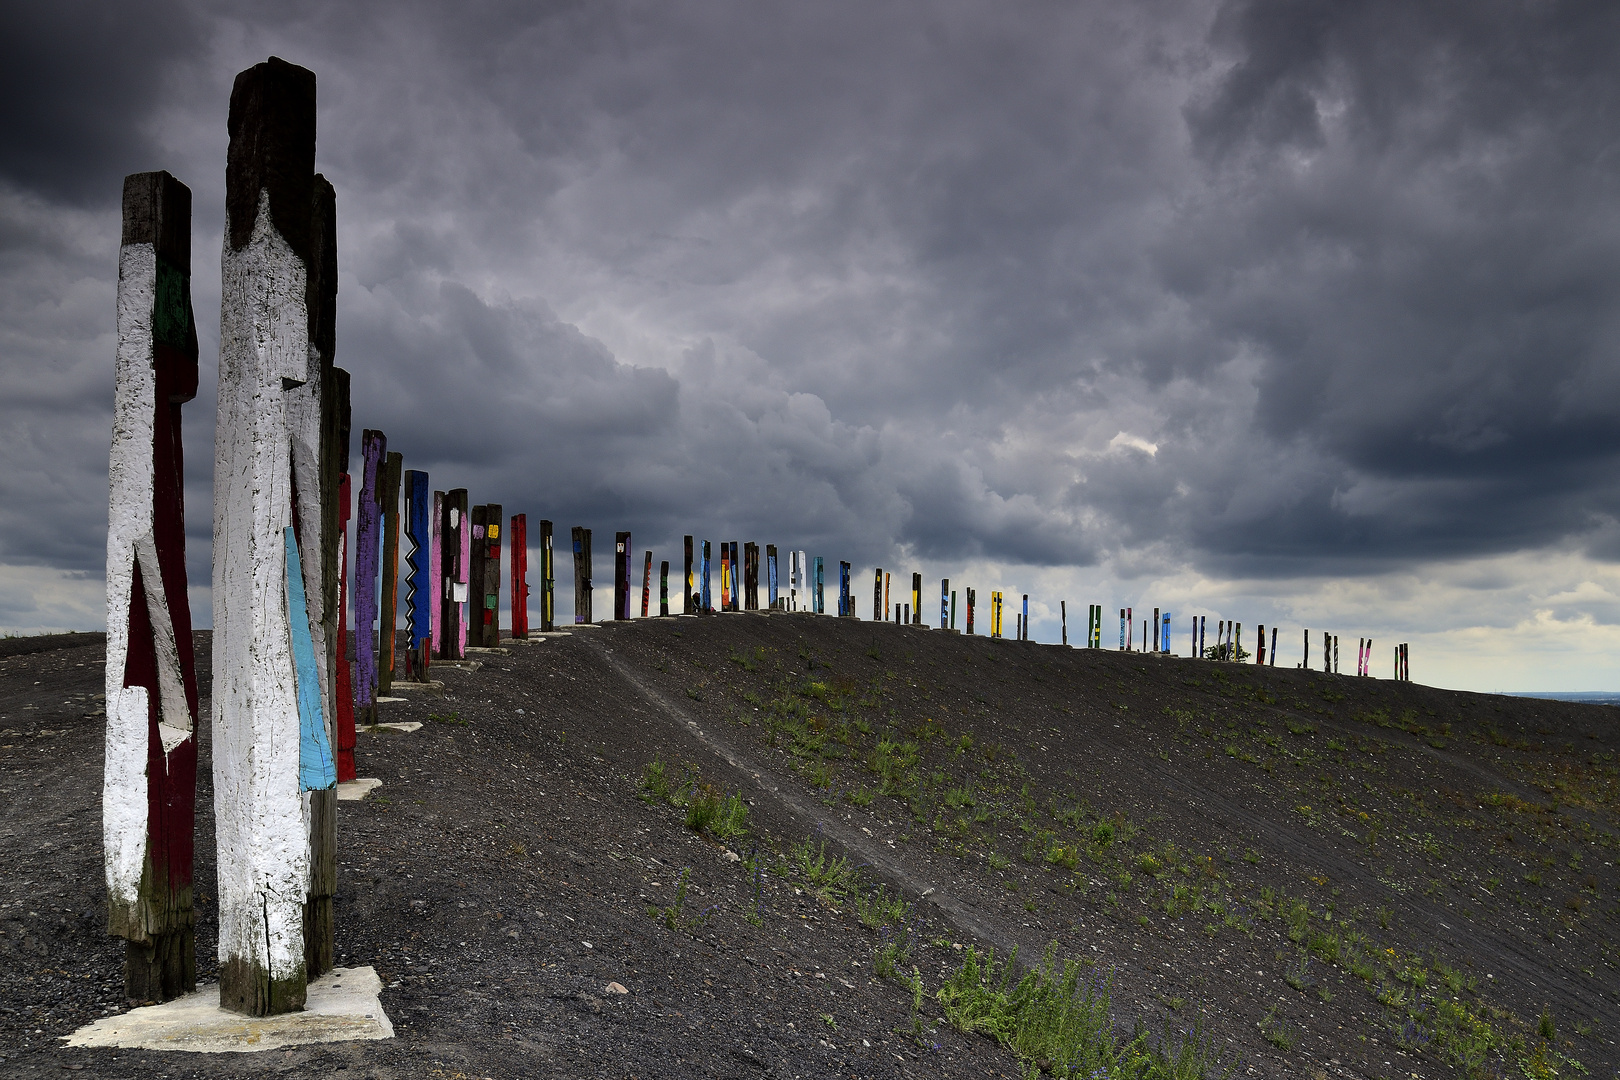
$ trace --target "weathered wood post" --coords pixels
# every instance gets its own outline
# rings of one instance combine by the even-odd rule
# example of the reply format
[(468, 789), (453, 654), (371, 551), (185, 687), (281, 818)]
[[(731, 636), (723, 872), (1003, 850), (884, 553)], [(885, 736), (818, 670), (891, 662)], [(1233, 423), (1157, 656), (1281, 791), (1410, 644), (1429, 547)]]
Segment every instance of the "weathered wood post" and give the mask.
[(729, 546), (729, 553), (731, 569), (732, 586), (730, 610), (735, 612), (742, 610), (742, 566), (738, 541), (730, 541)]
[(720, 602), (722, 611), (728, 613), (731, 609), (731, 558), (729, 542), (722, 542), (720, 556)]
[(198, 697), (185, 567), (184, 480), (180, 406), (195, 397), (198, 381), (198, 348), (190, 294), (191, 190), (165, 171), (129, 175), (124, 181), (118, 281), (114, 419), (110, 449), (106, 584), (107, 614), (105, 678), (106, 739), (103, 802), (104, 867), (108, 889), (108, 932), (125, 939), (125, 995), (132, 1000), (169, 1000), (195, 988), (194, 915), (192, 893)]
[(875, 568), (874, 591), (873, 621), (883, 621), (886, 615), (883, 597), (883, 572), (881, 568)]
[(405, 587), (407, 637), (406, 678), (421, 682), (427, 682), (431, 635), (430, 601), (433, 589), (430, 570), (432, 500), (428, 473), (417, 470), (407, 470), (403, 477), (404, 530), (407, 541)]
[(670, 613), (669, 606), (669, 590), (668, 586), (669, 572), (669, 563), (666, 559), (660, 563), (660, 608), (659, 613), (660, 617), (668, 617)]
[(351, 515), (351, 478), (346, 472), (340, 475), (339, 498), (339, 533), (338, 564), (340, 572), (335, 633), (335, 647), (332, 667), (334, 690), (333, 732), (334, 762), (338, 783), (356, 779), (355, 747), (357, 742), (352, 671), (348, 657), (346, 612), (348, 605), (348, 525)]
[(469, 589), (466, 540), (470, 540), (471, 524), (468, 518), (468, 493), (466, 489), (455, 489), (446, 493), (440, 503), (442, 511), (440, 522), (440, 549), (443, 562), (440, 605), (439, 660), (464, 660), (466, 635), (465, 616)]
[(399, 538), (399, 498), (402, 476), (402, 453), (390, 451), (385, 458), (380, 486), (382, 555), (378, 652), (378, 679), (379, 695), (389, 694), (395, 671)]
[(815, 556), (814, 561), (814, 613), (820, 615), (825, 613), (824, 600), (824, 564), (822, 556)]
[(778, 571), (777, 550), (775, 545), (766, 545), (766, 565), (768, 600), (768, 608), (775, 611), (778, 607)]
[(1067, 646), (1066, 615), (1066, 601), (1060, 600), (1060, 618), (1061, 644)]
[(1323, 631), (1323, 673), (1331, 673), (1332, 667), (1331, 634), (1329, 632)]
[(699, 593), (699, 603), (698, 610), (705, 615), (712, 614), (711, 571), (711, 544), (710, 540), (704, 540), (701, 547)]
[(589, 624), (592, 620), (590, 530), (576, 526), (572, 529), (572, 539), (574, 566), (574, 624)]
[(991, 620), (990, 636), (994, 639), (1000, 637), (1000, 592), (992, 590), (990, 610)]
[(912, 621), (919, 625), (921, 621), (921, 587), (922, 577), (920, 572), (914, 572), (913, 577), (911, 595), (911, 603)]
[(698, 608), (697, 598), (694, 585), (694, 579), (693, 558), (694, 554), (693, 545), (694, 537), (690, 535), (684, 535), (684, 564), (683, 579), (684, 583), (683, 598), (683, 614), (694, 614)]
[(1257, 666), (1264, 666), (1266, 661), (1266, 641), (1264, 624), (1259, 624), (1258, 629), (1258, 640), (1256, 654), (1256, 662)]
[(622, 531), (615, 533), (614, 589), (614, 605), (613, 618), (618, 621), (628, 620), (630, 616), (631, 563), (633, 555), (631, 548), (631, 533)]
[(482, 622), (483, 594), (487, 556), (485, 538), (489, 515), (487, 505), (477, 504), (468, 507), (470, 542), (467, 575), (469, 586), (469, 600), (467, 608), (468, 627), (468, 644), (474, 647), (484, 647)]
[(429, 581), (431, 588), (429, 599), (429, 612), (430, 650), (435, 657), (446, 657), (444, 642), (444, 609), (448, 592), (447, 561), (445, 551), (444, 524), (446, 515), (445, 492), (435, 490), (432, 495), (430, 519), (430, 534)]
[(1029, 640), (1029, 598), (1028, 594), (1022, 594), (1021, 617), (1021, 625), (1023, 640)]
[(856, 613), (854, 608), (851, 590), (851, 564), (847, 561), (840, 560), (840, 614), (846, 617), (855, 617)]
[(891, 575), (888, 571), (883, 573), (883, 588), (885, 619), (889, 618), (889, 607), (891, 596)]
[(529, 636), (527, 562), (526, 514), (511, 515), (509, 526), (510, 563), (510, 584), (509, 601), (511, 624), (511, 635), (514, 640), (526, 640)]
[(1309, 670), (1309, 656), (1310, 632), (1308, 628), (1303, 630), (1303, 640), (1302, 661), (1300, 667)]
[(328, 397), (335, 281), (335, 208), (330, 186), (314, 175), (315, 81), (312, 73), (274, 58), (238, 75), (231, 98), (222, 274), (219, 394), (215, 440), (213, 746), (222, 1007), (255, 1015), (294, 1011), (304, 1002), (306, 980), (330, 966), (334, 771), (325, 686), (328, 576), (324, 530), (336, 510), (325, 502), (336, 483), (326, 439), (335, 429)]
[(554, 529), (553, 523), (547, 519), (542, 519), (540, 523), (541, 581), (541, 632), (548, 633), (555, 631), (555, 567), (553, 543)]
[(362, 434), (362, 483), (357, 510), (356, 544), (354, 585), (355, 601), (357, 720), (364, 725), (376, 724), (377, 668), (377, 649), (373, 635), (378, 612), (378, 576), (380, 560), (381, 520), (381, 497), (380, 488), (386, 450), (386, 437), (382, 431), (367, 429)]
[(964, 629), (966, 634), (970, 636), (974, 634), (976, 599), (976, 590), (970, 587), (965, 590), (966, 608)]
[(742, 554), (741, 591), (741, 608), (750, 611), (757, 609), (758, 558), (758, 546), (753, 542), (746, 542), (743, 546)]
[(473, 580), (474, 588), (473, 609), (469, 613), (473, 634), (481, 648), (497, 648), (500, 642), (499, 597), (501, 585), (501, 529), (504, 516), (502, 504), (485, 504), (484, 509), (484, 520), (481, 531), (476, 524), (471, 539), (474, 548), (480, 551), (481, 564), (478, 575)]
[(1332, 640), (1332, 669), (1334, 674), (1340, 674), (1341, 672), (1339, 661), (1339, 642), (1338, 637), (1335, 633)]
[(653, 552), (649, 548), (645, 553), (642, 594), (641, 613), (641, 618), (648, 618), (650, 614), (650, 581), (653, 559)]
[(941, 585), (941, 605), (940, 626), (942, 630), (953, 628), (950, 616), (950, 601), (949, 578), (943, 578)]
[(1275, 667), (1276, 654), (1277, 650), (1277, 638), (1278, 628), (1274, 625), (1272, 629), (1270, 652), (1269, 666)]

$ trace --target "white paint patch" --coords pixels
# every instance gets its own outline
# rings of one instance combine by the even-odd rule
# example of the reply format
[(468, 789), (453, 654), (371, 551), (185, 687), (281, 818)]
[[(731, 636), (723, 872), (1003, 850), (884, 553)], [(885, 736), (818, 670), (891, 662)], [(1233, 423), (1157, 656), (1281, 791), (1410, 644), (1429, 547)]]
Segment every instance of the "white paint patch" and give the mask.
[(218, 984), (203, 986), (197, 992), (160, 1005), (134, 1009), (124, 1014), (96, 1021), (63, 1038), (66, 1045), (76, 1047), (106, 1047), (203, 1053), (246, 1053), (319, 1043), (384, 1040), (394, 1037), (393, 1027), (380, 1002), (381, 981), (372, 966), (336, 970), (310, 983), (304, 1011), (254, 1019), (220, 1008)]
[(309, 373), (305, 267), (271, 224), (267, 195), (262, 192), (249, 244), (234, 252), (227, 237), (222, 258), (221, 346), (215, 451), (213, 603), (213, 759), (218, 860), (219, 957), (258, 963), (273, 980), (300, 976), (304, 968), (302, 915), (311, 865), (305, 805), (298, 786), (299, 721), (285, 590), (284, 530), (292, 523), (292, 446), (284, 380), (306, 383)]

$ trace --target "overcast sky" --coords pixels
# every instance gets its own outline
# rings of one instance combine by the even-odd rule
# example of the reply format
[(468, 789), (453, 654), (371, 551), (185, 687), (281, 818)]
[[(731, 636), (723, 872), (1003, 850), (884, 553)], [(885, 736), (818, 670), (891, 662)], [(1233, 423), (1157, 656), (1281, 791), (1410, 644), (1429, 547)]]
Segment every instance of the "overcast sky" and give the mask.
[(678, 563), (680, 534), (780, 544), (898, 574), (1031, 595), (1037, 637), (1055, 639), (1060, 598), (1078, 639), (1087, 603), (1120, 606), (1173, 608), (1179, 651), (1192, 613), (1283, 626), (1283, 664), (1298, 663), (1301, 628), (1338, 632), (1347, 670), (1358, 636), (1372, 635), (1381, 676), (1396, 641), (1411, 641), (1416, 678), (1478, 689), (1620, 688), (1620, 6), (1582, 2), (888, 3), (406, 3), (10, 4), (0, 18), (0, 628), (100, 628), (120, 186), (125, 173), (167, 168), (194, 190), (194, 288), (204, 385), (186, 412), (190, 564), (198, 622), (205, 625), (226, 113), (233, 75), (272, 54), (312, 68), (319, 79), (318, 167), (337, 187), (340, 239), (338, 362), (353, 372), (355, 431), (376, 426), (435, 486), (597, 532), (601, 581), (616, 528)]

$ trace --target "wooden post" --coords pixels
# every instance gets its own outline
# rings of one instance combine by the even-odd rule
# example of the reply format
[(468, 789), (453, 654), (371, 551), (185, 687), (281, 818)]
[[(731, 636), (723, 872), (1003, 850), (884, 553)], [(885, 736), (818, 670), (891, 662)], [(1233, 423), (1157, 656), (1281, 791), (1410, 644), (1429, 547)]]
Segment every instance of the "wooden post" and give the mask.
[(1067, 646), (1066, 615), (1066, 601), (1060, 600), (1060, 618), (1061, 644)]
[(778, 609), (778, 566), (776, 546), (767, 544), (766, 549), (766, 566), (768, 601), (768, 608), (773, 611)]
[(887, 615), (883, 596), (883, 587), (884, 571), (878, 567), (875, 571), (874, 584), (874, 596), (873, 621), (883, 621)]
[(432, 495), (430, 518), (430, 548), (428, 581), (430, 586), (429, 605), (429, 622), (430, 650), (433, 655), (442, 658), (446, 656), (444, 641), (444, 608), (448, 594), (447, 563), (444, 540), (444, 524), (446, 515), (445, 492), (435, 490)]
[(1029, 640), (1029, 598), (1028, 594), (1022, 594), (1021, 617), (1021, 627), (1023, 640)]
[(699, 601), (698, 610), (703, 614), (712, 614), (711, 573), (711, 544), (710, 540), (703, 540), (701, 549), (699, 593)]
[(969, 587), (966, 591), (966, 608), (964, 628), (967, 635), (971, 636), (974, 632), (976, 600), (976, 589)]
[(814, 613), (820, 615), (825, 613), (824, 602), (824, 568), (823, 557), (817, 555), (814, 559)]
[(753, 542), (748, 542), (744, 545), (743, 572), (743, 606), (745, 610), (753, 611), (758, 609), (758, 586), (759, 552), (757, 544)]
[(613, 618), (617, 621), (629, 620), (630, 616), (631, 564), (632, 558), (630, 532), (616, 532), (615, 537), (614, 587), (614, 607)]
[(468, 644), (474, 647), (484, 647), (481, 613), (483, 606), (483, 587), (487, 557), (484, 539), (488, 518), (488, 508), (482, 504), (476, 504), (469, 507), (469, 519), (470, 541), (467, 577), (469, 584), (469, 600), (467, 610), (467, 617), (469, 621)]
[(642, 594), (641, 599), (641, 617), (647, 619), (650, 615), (650, 580), (653, 558), (653, 552), (649, 548), (645, 554)]
[(669, 570), (669, 563), (666, 559), (660, 563), (660, 608), (659, 613), (660, 617), (668, 617), (670, 613), (669, 606), (669, 590), (668, 586)]
[(684, 562), (683, 579), (684, 583), (683, 598), (683, 614), (694, 614), (698, 608), (697, 598), (694, 585), (694, 571), (693, 566), (694, 556), (693, 543), (695, 538), (691, 535), (684, 535)]
[(729, 546), (729, 553), (731, 569), (732, 586), (730, 610), (735, 612), (742, 610), (742, 567), (738, 541), (730, 541)]
[(430, 552), (432, 544), (432, 502), (428, 473), (417, 470), (407, 470), (403, 479), (404, 515), (404, 533), (409, 545), (406, 555), (405, 595), (407, 636), (406, 678), (421, 682), (427, 682), (431, 634), (430, 599), (432, 595)]
[(944, 630), (953, 628), (950, 613), (950, 600), (949, 579), (943, 577), (941, 587), (941, 606), (940, 629)]
[(485, 504), (481, 533), (476, 524), (471, 538), (473, 546), (481, 551), (481, 563), (478, 576), (473, 579), (474, 589), (473, 606), (469, 613), (473, 634), (481, 648), (497, 648), (500, 642), (499, 606), (503, 510), (502, 504)]
[(390, 452), (385, 459), (380, 492), (381, 506), (382, 576), (379, 627), (378, 679), (379, 695), (386, 695), (390, 692), (395, 669), (398, 580), (399, 530), (399, 499), (402, 476), (402, 453)]
[(1274, 625), (1272, 629), (1270, 652), (1269, 666), (1275, 667), (1277, 639), (1278, 628)]
[(367, 429), (362, 434), (363, 477), (357, 512), (355, 572), (355, 603), (357, 720), (364, 725), (376, 724), (377, 668), (377, 651), (373, 634), (378, 612), (378, 576), (380, 560), (381, 520), (381, 476), (386, 456), (386, 437), (382, 431)]
[(576, 526), (572, 530), (574, 569), (575, 624), (588, 624), (592, 622), (590, 530)]
[(332, 459), (332, 317), (335, 292), (335, 209), (330, 187), (314, 175), (315, 76), (274, 58), (238, 75), (231, 98), (222, 274), (219, 396), (215, 442), (213, 740), (221, 1005), (256, 1016), (298, 1010), (303, 1004), (307, 979), (330, 961), (334, 768), (328, 722), (328, 614), (327, 524), (335, 517)]
[(110, 457), (106, 580), (107, 634), (104, 671), (106, 726), (103, 799), (104, 868), (108, 887), (108, 932), (126, 940), (124, 972), (126, 998), (166, 1001), (196, 988), (192, 886), (197, 746), (198, 692), (185, 567), (181, 405), (195, 397), (198, 380), (198, 348), (190, 293), (191, 191), (167, 172), (132, 174), (124, 181), (117, 303), (114, 418)]
[(1301, 668), (1305, 669), (1309, 669), (1309, 655), (1310, 633), (1307, 627), (1303, 632), (1303, 647)]
[(347, 556), (348, 552), (348, 525), (351, 515), (351, 479), (345, 472), (340, 478), (339, 548), (338, 553), (340, 574), (335, 635), (336, 650), (332, 667), (335, 699), (333, 736), (336, 777), (339, 782), (354, 780), (357, 774), (354, 754), (356, 743), (355, 710), (352, 671), (348, 657), (348, 635), (346, 613), (348, 602)]
[(921, 587), (922, 577), (920, 572), (914, 572), (911, 593), (911, 601), (912, 621), (918, 625), (921, 621)]
[(888, 618), (890, 598), (891, 573), (885, 572), (883, 575), (883, 590), (885, 618)]
[(455, 489), (446, 493), (441, 502), (440, 545), (443, 560), (439, 659), (460, 660), (465, 657), (466, 628), (465, 623), (467, 601), (469, 593), (468, 558), (471, 523), (469, 519), (468, 493), (466, 489)]
[(721, 547), (720, 580), (720, 594), (721, 610), (728, 613), (731, 609), (732, 595), (732, 581), (731, 546), (729, 542), (722, 542)]
[(528, 602), (526, 514), (511, 515), (509, 526), (509, 539), (510, 551), (509, 562), (511, 635), (514, 640), (526, 640), (529, 636)]
[(950, 628), (953, 633), (957, 630), (957, 592), (953, 589), (950, 594)]
[(541, 577), (541, 629), (543, 633), (555, 632), (555, 569), (553, 543), (553, 523), (547, 519), (542, 519), (540, 523)]
[(1265, 628), (1263, 624), (1258, 625), (1258, 641), (1256, 653), (1256, 662), (1257, 666), (1264, 666), (1266, 661), (1265, 651), (1266, 647)]

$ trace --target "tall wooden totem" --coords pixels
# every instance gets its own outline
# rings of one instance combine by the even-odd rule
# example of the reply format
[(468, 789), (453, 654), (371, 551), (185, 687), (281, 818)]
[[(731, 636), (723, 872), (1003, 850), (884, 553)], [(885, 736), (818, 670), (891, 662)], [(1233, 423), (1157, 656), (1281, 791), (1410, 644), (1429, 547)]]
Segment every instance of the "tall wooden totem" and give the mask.
[(377, 674), (379, 695), (388, 695), (396, 671), (396, 629), (398, 618), (400, 495), (402, 476), (402, 453), (391, 452), (386, 455), (379, 487), (381, 544), (381, 577), (378, 630)]
[(405, 536), (410, 546), (406, 553), (405, 591), (407, 638), (406, 672), (408, 677), (417, 681), (427, 682), (430, 657), (432, 580), (430, 556), (432, 549), (432, 502), (428, 473), (416, 470), (405, 471), (403, 482)]
[(592, 620), (591, 547), (591, 530), (576, 526), (571, 533), (574, 562), (574, 590), (575, 610), (574, 623), (579, 624), (589, 624)]
[(511, 636), (515, 641), (529, 638), (528, 600), (526, 515), (519, 514), (511, 516), (509, 529), (510, 557), (510, 600)]
[(308, 978), (330, 969), (334, 886), (335, 776), (328, 718), (335, 640), (336, 533), (340, 428), (339, 376), (331, 365), (335, 338), (335, 199), (330, 185), (314, 174), (315, 78), (311, 72), (274, 58), (237, 76), (230, 103), (214, 488), (213, 643), (213, 744), (222, 1007), (258, 1016), (300, 1009)]
[(117, 302), (114, 421), (110, 454), (107, 550), (106, 737), (103, 820), (109, 932), (126, 940), (125, 991), (130, 999), (168, 1000), (196, 987), (192, 882), (198, 696), (185, 569), (181, 406), (195, 396), (198, 382), (198, 348), (190, 296), (191, 190), (166, 172), (134, 174), (124, 180)]
[(550, 520), (542, 519), (540, 523), (541, 581), (541, 629), (545, 634), (555, 631), (555, 573), (553, 543), (553, 524)]
[(467, 639), (466, 613), (469, 593), (468, 567), (470, 556), (471, 526), (468, 517), (468, 494), (466, 489), (453, 489), (438, 501), (441, 511), (438, 543), (441, 560), (440, 618), (438, 640), (438, 658), (444, 660), (459, 660), (464, 658)]
[(468, 617), (471, 623), (471, 638), (479, 648), (494, 648), (499, 646), (500, 631), (499, 620), (502, 505), (487, 504), (473, 508), (471, 541), (472, 559), (471, 581), (473, 585)]
[(362, 434), (361, 450), (363, 463), (362, 484), (358, 499), (353, 584), (355, 613), (357, 718), (360, 723), (369, 725), (377, 723), (376, 699), (378, 692), (378, 640), (374, 636), (379, 604), (378, 579), (381, 561), (382, 501), (381, 490), (386, 459), (386, 436), (382, 431), (366, 429)]

